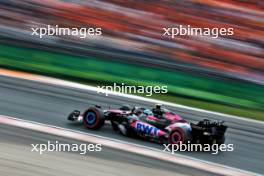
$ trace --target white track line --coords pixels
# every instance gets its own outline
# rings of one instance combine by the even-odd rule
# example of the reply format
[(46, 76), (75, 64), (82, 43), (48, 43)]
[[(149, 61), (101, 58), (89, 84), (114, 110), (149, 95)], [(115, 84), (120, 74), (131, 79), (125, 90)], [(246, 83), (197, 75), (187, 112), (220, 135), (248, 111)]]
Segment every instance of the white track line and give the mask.
[[(101, 92), (104, 90), (99, 88), (91, 86), (73, 82), (63, 80), (49, 77), (32, 74), (23, 72), (9, 70), (0, 68), (0, 75), (4, 76), (11, 77), (28, 80), (32, 81), (37, 82), (54, 85), (59, 86), (74, 88), (83, 90), (87, 90), (97, 92)], [(181, 108), (194, 111), (211, 114), (213, 115), (217, 115), (229, 118), (238, 119), (236, 120), (242, 121), (261, 124), (264, 125), (264, 122), (256, 120), (227, 114), (210, 111), (205, 110), (197, 108), (190, 107), (173, 103), (147, 98), (134, 95), (125, 94), (117, 92), (112, 91), (108, 91), (109, 96), (112, 95), (129, 98), (142, 101), (162, 104), (174, 107)]]
[(160, 151), (160, 150), (131, 143), (100, 136), (67, 129), (55, 126), (19, 119), (12, 117), (8, 116), (0, 115), (0, 124), (3, 124), (22, 128), (36, 131), (59, 136), (91, 143), (102, 144), (103, 147), (108, 147), (128, 152), (138, 154), (145, 156), (177, 164), (197, 169), (216, 174), (224, 175), (229, 176), (258, 176), (259, 174), (254, 173), (234, 168), (218, 164), (200, 160), (176, 154), (174, 155)]

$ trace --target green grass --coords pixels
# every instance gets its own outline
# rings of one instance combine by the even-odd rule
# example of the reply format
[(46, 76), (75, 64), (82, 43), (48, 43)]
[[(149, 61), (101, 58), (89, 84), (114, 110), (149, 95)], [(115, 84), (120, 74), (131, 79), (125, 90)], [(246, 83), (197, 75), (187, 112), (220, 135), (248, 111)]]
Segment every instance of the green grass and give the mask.
[(0, 45), (0, 66), (12, 69), (21, 70), (34, 73), (80, 82), (87, 84), (92, 84), (96, 86), (101, 85), (113, 85), (114, 82), (119, 83), (124, 83), (127, 85), (141, 85), (145, 86), (154, 85), (168, 85), (169, 94), (163, 94), (153, 95), (151, 98), (161, 99), (166, 101), (203, 109), (230, 114), (260, 120), (264, 120), (263, 114), (264, 108), (263, 106), (264, 102), (264, 90), (262, 86), (231, 81), (216, 80), (209, 78), (173, 71), (159, 70), (131, 64), (132, 65), (112, 61), (89, 57), (81, 57), (41, 51), (36, 49), (29, 49), (3, 45)]
[(234, 115), (242, 117), (249, 118), (257, 120), (264, 121), (263, 111), (260, 111), (252, 109), (247, 109), (229, 106), (215, 103), (203, 101), (177, 96), (164, 95), (160, 96), (159, 95), (155, 95), (151, 98), (153, 98), (165, 101), (179, 104), (192, 107), (198, 108), (206, 110), (218, 112), (227, 114)]

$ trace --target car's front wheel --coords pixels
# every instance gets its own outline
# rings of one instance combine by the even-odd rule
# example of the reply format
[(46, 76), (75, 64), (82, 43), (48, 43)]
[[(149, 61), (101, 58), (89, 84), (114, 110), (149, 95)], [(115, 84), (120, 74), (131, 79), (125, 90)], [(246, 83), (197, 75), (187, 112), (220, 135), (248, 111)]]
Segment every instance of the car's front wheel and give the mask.
[(102, 110), (96, 107), (91, 107), (87, 109), (83, 114), (83, 122), (86, 127), (90, 129), (97, 129), (101, 128), (104, 124), (105, 119)]

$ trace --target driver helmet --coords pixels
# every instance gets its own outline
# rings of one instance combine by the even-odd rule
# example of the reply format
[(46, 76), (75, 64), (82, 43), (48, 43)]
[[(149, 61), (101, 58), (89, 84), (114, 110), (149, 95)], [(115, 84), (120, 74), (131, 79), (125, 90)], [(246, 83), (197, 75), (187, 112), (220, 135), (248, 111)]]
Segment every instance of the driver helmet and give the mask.
[(132, 112), (136, 115), (141, 115), (142, 113), (142, 109), (138, 107), (135, 106), (132, 110)]
[(156, 104), (155, 107), (157, 109), (161, 109), (162, 105), (163, 104)]
[(151, 110), (147, 109), (143, 111), (144, 114), (148, 116), (153, 116), (153, 112)]

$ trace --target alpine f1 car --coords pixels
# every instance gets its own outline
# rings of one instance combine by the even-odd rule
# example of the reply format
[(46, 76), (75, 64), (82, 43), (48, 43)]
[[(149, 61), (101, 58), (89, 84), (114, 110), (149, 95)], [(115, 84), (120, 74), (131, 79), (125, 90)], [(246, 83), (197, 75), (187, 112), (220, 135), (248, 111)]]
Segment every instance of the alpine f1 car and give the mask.
[(149, 109), (141, 107), (134, 107), (132, 108), (128, 105), (121, 106), (119, 109), (111, 109), (111, 108), (104, 110), (99, 106), (96, 105), (87, 109), (82, 113), (80, 111), (76, 110), (69, 114), (68, 120), (72, 121), (76, 121), (85, 125), (89, 129), (98, 129), (104, 126), (105, 121), (109, 121), (114, 131), (118, 131), (122, 134), (126, 136), (137, 136), (161, 143), (166, 143), (173, 144), (184, 143), (191, 142), (189, 143), (210, 144), (217, 144), (222, 145), (225, 141), (225, 134), (227, 127), (223, 123), (225, 122), (215, 122), (205, 119), (196, 123), (190, 123), (183, 119), (177, 114), (169, 110), (164, 108), (160, 105), (156, 105), (156, 107), (152, 109)]

